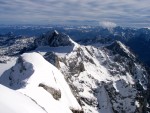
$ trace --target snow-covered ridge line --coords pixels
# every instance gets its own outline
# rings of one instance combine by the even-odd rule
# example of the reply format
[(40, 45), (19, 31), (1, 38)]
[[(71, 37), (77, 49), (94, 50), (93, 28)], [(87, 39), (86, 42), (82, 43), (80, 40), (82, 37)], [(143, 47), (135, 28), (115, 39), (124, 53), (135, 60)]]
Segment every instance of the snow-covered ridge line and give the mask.
[(3, 113), (34, 113), (32, 112), (39, 113), (48, 113), (40, 107), (31, 99), (24, 95), (20, 93), (10, 89), (2, 85), (0, 85), (0, 90), (1, 94), (0, 99), (0, 112)]
[(127, 47), (122, 43), (119, 41), (114, 41), (113, 43), (105, 47), (107, 48), (114, 52), (116, 55), (116, 53), (121, 55), (125, 57), (128, 57), (132, 59), (136, 59), (135, 55), (130, 51), (128, 47)]
[(52, 32), (48, 32), (45, 34), (44, 34), (35, 40), (36, 47), (37, 46), (47, 46), (47, 45), (51, 47), (67, 46), (77, 46), (78, 44), (71, 39), (67, 34), (63, 33), (57, 33), (59, 32), (55, 30)]
[[(8, 76), (4, 75), (2, 75), (0, 79), (0, 83), (9, 87), (13, 89), (16, 89), (26, 95), (30, 97), (34, 100), (41, 106), (49, 113), (53, 112), (56, 113), (64, 112), (65, 113), (71, 113), (71, 111), (69, 109), (77, 111), (82, 111), (82, 110), (76, 99), (73, 95), (67, 83), (64, 78), (64, 77), (59, 70), (48, 62), (39, 54), (34, 52), (35, 53), (26, 53), (22, 55), (21, 56), (18, 60), (16, 64), (11, 68)], [(61, 94), (61, 95), (56, 101), (55, 99), (57, 98), (52, 97), (58, 93), (55, 91), (59, 91)], [(55, 108), (58, 107), (59, 109)], [(56, 94), (51, 94), (54, 93)], [(7, 83), (6, 81), (7, 79)]]

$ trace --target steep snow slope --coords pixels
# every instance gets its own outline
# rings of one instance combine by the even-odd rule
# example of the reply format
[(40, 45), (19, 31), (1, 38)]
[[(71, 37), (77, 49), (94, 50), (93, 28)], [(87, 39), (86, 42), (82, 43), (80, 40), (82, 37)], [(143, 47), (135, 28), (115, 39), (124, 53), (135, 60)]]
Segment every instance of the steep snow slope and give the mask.
[(0, 93), (1, 91), (0, 100), (0, 112), (3, 113), (34, 113), (32, 112), (37, 113), (48, 113), (45, 110), (34, 101), (28, 97), (18, 92), (12, 90), (3, 86), (4, 85), (0, 85)]
[(6, 86), (19, 91), (28, 96), (38, 103), (41, 106), (49, 113), (53, 112), (54, 113), (58, 113), (62, 112), (67, 113), (71, 113), (70, 109), (73, 110), (81, 110), (81, 108), (77, 101), (73, 95), (67, 83), (64, 78), (64, 77), (59, 70), (45, 60), (40, 54), (36, 53), (26, 53), (22, 55), (21, 55), (16, 63), (12, 68), (2, 75), (0, 79), (0, 83)]

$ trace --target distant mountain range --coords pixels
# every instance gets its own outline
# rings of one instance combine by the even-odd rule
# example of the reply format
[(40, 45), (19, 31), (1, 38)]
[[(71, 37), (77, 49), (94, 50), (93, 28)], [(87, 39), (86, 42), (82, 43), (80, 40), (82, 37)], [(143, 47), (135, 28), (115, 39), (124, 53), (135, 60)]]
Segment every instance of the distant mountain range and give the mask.
[(0, 44), (5, 43), (1, 38), (5, 35), (9, 35), (4, 37), (10, 37), (10, 34), (16, 36), (14, 35), (18, 36), (23, 37), (21, 36), (30, 37), (38, 37), (43, 33), (48, 31), (52, 31), (51, 32), (55, 29), (61, 32), (63, 32), (69, 35), (74, 40), (78, 42), (86, 45), (91, 44), (101, 45), (106, 43), (110, 43), (114, 41), (114, 40), (118, 40), (127, 45), (130, 49), (132, 51), (139, 57), (139, 59), (147, 65), (150, 66), (150, 30), (147, 28), (142, 28), (138, 29), (134, 28), (130, 28), (116, 27), (110, 30), (110, 29), (105, 28), (97, 26), (58, 26), (60, 25), (56, 26), (57, 25), (53, 26), (1, 26), (0, 29), (0, 40), (2, 40)]

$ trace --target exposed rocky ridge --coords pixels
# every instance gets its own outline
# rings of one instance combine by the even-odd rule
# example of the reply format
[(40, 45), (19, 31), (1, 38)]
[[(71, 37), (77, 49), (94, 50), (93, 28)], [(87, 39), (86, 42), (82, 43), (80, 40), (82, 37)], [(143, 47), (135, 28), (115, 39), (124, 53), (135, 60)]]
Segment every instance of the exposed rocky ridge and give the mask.
[(149, 75), (146, 70), (136, 59), (135, 55), (130, 52), (127, 47), (120, 42), (116, 42), (111, 45), (106, 47), (101, 48), (97, 48), (90, 46), (81, 46), (81, 45), (63, 57), (59, 57), (59, 55), (55, 54), (57, 58), (54, 61), (48, 60), (48, 57), (51, 58), (51, 54), (45, 56), (49, 62), (55, 62), (59, 68), (66, 77), (67, 80), (71, 87), (74, 94), (79, 101), (83, 108), (84, 112), (89, 113), (97, 113), (101, 112), (114, 113), (131, 113), (136, 112), (140, 113), (147, 112), (149, 107), (148, 97), (149, 93)]
[(42, 35), (42, 36), (35, 40), (36, 45), (39, 46), (46, 46), (46, 45), (51, 47), (66, 46), (70, 46), (74, 43), (72, 43), (70, 37), (64, 33), (59, 33), (55, 30), (52, 32), (47, 32), (47, 33)]
[(61, 91), (59, 90), (57, 90), (53, 88), (42, 83), (41, 84), (40, 82), (39, 87), (42, 87), (52, 95), (54, 99), (59, 100), (61, 97)]
[(59, 57), (53, 52), (47, 52), (44, 56), (45, 59), (55, 66), (59, 69), (60, 68), (59, 61)]
[(128, 48), (123, 44), (119, 41), (115, 41), (110, 45), (106, 47), (111, 50), (113, 53), (114, 54), (118, 54), (125, 57), (130, 58), (134, 60), (135, 60), (135, 55), (133, 54), (132, 53), (129, 49), (130, 48)]

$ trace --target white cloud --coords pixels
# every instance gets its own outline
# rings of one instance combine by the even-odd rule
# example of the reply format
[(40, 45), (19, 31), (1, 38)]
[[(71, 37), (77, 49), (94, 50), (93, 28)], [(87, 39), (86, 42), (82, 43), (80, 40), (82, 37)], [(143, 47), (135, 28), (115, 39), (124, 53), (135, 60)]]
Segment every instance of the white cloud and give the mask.
[(113, 22), (107, 21), (102, 21), (104, 22), (99, 22), (100, 26), (104, 27), (105, 28), (111, 29), (117, 26), (117, 24)]

